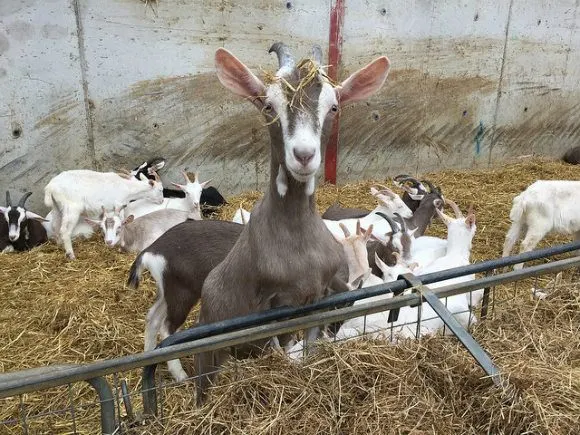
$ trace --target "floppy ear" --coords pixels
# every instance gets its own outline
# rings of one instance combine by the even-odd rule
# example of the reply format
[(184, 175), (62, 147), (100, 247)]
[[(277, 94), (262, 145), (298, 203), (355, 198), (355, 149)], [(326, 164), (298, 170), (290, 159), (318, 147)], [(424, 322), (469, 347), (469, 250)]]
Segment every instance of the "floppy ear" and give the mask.
[(389, 268), (380, 258), (376, 252), (375, 253), (375, 262), (376, 264), (383, 273), (384, 274), (386, 274), (388, 272)]
[(48, 222), (50, 221), (41, 216), (37, 214), (27, 210), (25, 214), (27, 219), (36, 220), (42, 222)]
[(101, 221), (99, 220), (94, 220), (87, 217), (84, 217), (85, 222), (91, 225), (93, 228), (98, 229), (100, 228)]
[(436, 208), (435, 210), (437, 214), (446, 225), (448, 225), (454, 220), (448, 216), (438, 209)]
[(424, 197), (426, 195), (422, 194), (412, 194), (408, 192), (407, 192), (410, 198), (416, 201), (421, 201)]
[(388, 58), (384, 56), (377, 59), (353, 74), (335, 88), (338, 101), (342, 105), (352, 102), (363, 100), (368, 98), (378, 91), (384, 83), (387, 77), (390, 65)]
[(130, 214), (122, 223), (122, 225), (126, 225), (132, 223), (134, 220), (134, 215)]
[(243, 63), (227, 50), (223, 48), (219, 48), (216, 52), (215, 57), (215, 63), (218, 78), (222, 85), (234, 93), (246, 98), (253, 98), (265, 95), (265, 87), (261, 80), (256, 77)]

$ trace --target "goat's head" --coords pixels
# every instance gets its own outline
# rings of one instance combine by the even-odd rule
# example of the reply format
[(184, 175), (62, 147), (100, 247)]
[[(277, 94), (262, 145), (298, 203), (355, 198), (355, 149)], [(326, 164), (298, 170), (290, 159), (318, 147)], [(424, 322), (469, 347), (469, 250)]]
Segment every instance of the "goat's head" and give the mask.
[(0, 212), (2, 212), (6, 221), (8, 224), (8, 237), (11, 242), (13, 242), (19, 239), (23, 225), (27, 219), (31, 219), (41, 221), (47, 221), (43, 217), (25, 209), (26, 200), (32, 195), (32, 192), (26, 192), (21, 198), (17, 206), (12, 206), (10, 195), (8, 191), (6, 191), (6, 207), (0, 207)]
[(163, 193), (163, 185), (159, 176), (155, 171), (153, 174), (154, 179), (149, 179), (143, 172), (139, 173), (136, 181), (134, 178), (131, 171), (124, 170), (120, 170), (117, 175), (127, 180), (138, 183), (142, 183), (145, 191), (145, 195), (141, 199), (147, 200), (156, 204), (162, 204), (164, 200)]
[(389, 266), (383, 262), (377, 253), (375, 253), (375, 262), (383, 274), (383, 282), (389, 282), (396, 281), (399, 276), (406, 273), (412, 273), (415, 268), (417, 267), (417, 263), (413, 263), (409, 264), (403, 259), (400, 253), (394, 251), (393, 256), (395, 257), (395, 261), (393, 266)]
[(402, 200), (400, 196), (388, 188), (384, 188), (380, 191), (373, 187), (371, 187), (370, 191), (373, 196), (387, 209), (387, 214), (399, 213), (402, 217), (409, 218), (412, 216), (412, 212), (406, 204)]
[[(198, 172), (194, 174), (194, 180), (192, 183), (186, 171), (181, 171), (184, 178), (185, 184), (180, 184), (172, 182), (171, 184), (186, 193), (186, 198), (190, 201), (193, 211), (197, 214), (198, 212), (201, 213), (200, 202), (201, 200), (202, 190), (210, 183), (211, 179), (201, 183), (200, 184)], [(201, 219), (201, 214), (199, 218)]]
[(99, 220), (91, 219), (85, 216), (85, 221), (95, 228), (96, 231), (100, 228), (103, 233), (105, 243), (109, 246), (114, 246), (120, 241), (120, 233), (123, 225), (124, 225), (128, 218), (123, 221), (121, 217), (121, 213), (125, 206), (120, 207), (116, 207), (111, 211), (107, 211), (103, 205)]
[(410, 198), (416, 201), (420, 201), (424, 196), (427, 192), (425, 185), (420, 181), (415, 178), (405, 174), (401, 174), (393, 177), (393, 184), (398, 187), (404, 190), (408, 194)]
[(343, 223), (338, 224), (346, 237), (343, 239), (337, 239), (342, 244), (349, 268), (349, 283), (352, 279), (362, 275), (369, 274), (370, 272), (367, 249), (366, 248), (367, 243), (371, 237), (373, 229), (373, 225), (371, 225), (365, 230), (360, 228), (360, 220), (357, 220), (356, 228), (356, 232), (353, 236)]
[(131, 171), (131, 175), (140, 180), (140, 174), (144, 175), (150, 179), (155, 179), (155, 175), (158, 171), (164, 167), (166, 163), (166, 159), (162, 157), (156, 157), (146, 161)]
[(379, 58), (353, 74), (339, 85), (334, 86), (321, 67), (322, 55), (321, 48), (315, 45), (311, 58), (304, 59), (296, 63), (287, 46), (282, 43), (274, 43), (268, 52), (277, 54), (279, 65), (277, 73), (266, 78), (265, 83), (257, 77), (239, 60), (228, 51), (222, 48), (217, 50), (215, 57), (218, 78), (222, 84), (236, 94), (250, 99), (263, 114), (269, 127), (272, 140), (272, 157), (273, 169), (278, 169), (276, 180), (278, 194), (284, 196), (288, 187), (286, 172), (299, 183), (306, 183), (306, 193), (310, 195), (314, 190), (314, 177), (321, 164), (321, 143), (325, 143), (340, 106), (352, 102), (366, 99), (379, 90), (385, 81), (389, 70), (389, 60), (385, 57)]
[(474, 211), (472, 206), (470, 206), (467, 216), (464, 216), (456, 203), (445, 198), (445, 203), (451, 207), (455, 215), (455, 219), (447, 215), (436, 207), (436, 212), (448, 228), (448, 239), (452, 233), (467, 240), (472, 240), (476, 231), (476, 220)]

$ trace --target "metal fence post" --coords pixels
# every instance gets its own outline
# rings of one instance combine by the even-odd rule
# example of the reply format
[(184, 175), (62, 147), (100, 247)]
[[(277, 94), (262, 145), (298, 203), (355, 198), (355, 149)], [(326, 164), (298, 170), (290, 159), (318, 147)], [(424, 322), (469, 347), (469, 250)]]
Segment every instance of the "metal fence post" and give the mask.
[(111, 388), (105, 379), (101, 376), (89, 379), (86, 382), (92, 386), (98, 394), (100, 403), (101, 424), (102, 435), (110, 435), (114, 434), (116, 430), (114, 400)]

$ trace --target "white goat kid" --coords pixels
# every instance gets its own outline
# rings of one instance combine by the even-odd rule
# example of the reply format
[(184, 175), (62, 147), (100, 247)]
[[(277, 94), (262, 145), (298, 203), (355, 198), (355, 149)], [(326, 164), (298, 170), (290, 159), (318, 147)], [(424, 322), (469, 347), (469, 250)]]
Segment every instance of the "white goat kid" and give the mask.
[(45, 189), (45, 196), (44, 201), (46, 206), (52, 208), (52, 227), (59, 241), (63, 243), (67, 257), (71, 259), (75, 258), (71, 239), (73, 232), (79, 221), (82, 214), (90, 217), (99, 216), (103, 207), (110, 209), (133, 200), (144, 199), (160, 204), (163, 200), (163, 187), (158, 175), (155, 180), (149, 180), (143, 174), (140, 181), (131, 176), (129, 172), (121, 174), (111, 172), (105, 173), (88, 170), (71, 170), (62, 172), (50, 180)]
[[(520, 253), (531, 251), (548, 233), (573, 234), (576, 240), (580, 240), (580, 208), (578, 204), (580, 200), (580, 181), (554, 180), (540, 180), (533, 183), (525, 190), (514, 198), (510, 216), (512, 224), (506, 235), (503, 251), (503, 257), (509, 256), (522, 230), (526, 232), (521, 244)], [(514, 270), (523, 268), (523, 262), (514, 266)]]
[(164, 199), (162, 204), (153, 204), (149, 201), (145, 200), (139, 200), (131, 202), (126, 207), (125, 216), (133, 215), (135, 219), (158, 210), (168, 209), (179, 210), (193, 214), (191, 219), (202, 220), (200, 202), (203, 189), (212, 181), (210, 180), (200, 183), (199, 180), (199, 174), (195, 173), (193, 182), (191, 181), (187, 173), (182, 170), (182, 174), (184, 178), (185, 184), (170, 183), (185, 193), (185, 198), (179, 198), (173, 197)]
[(129, 215), (123, 221), (122, 208), (116, 207), (113, 212), (108, 212), (103, 208), (100, 221), (86, 218), (88, 223), (102, 230), (105, 242), (109, 246), (114, 246), (119, 245), (120, 249), (125, 252), (140, 252), (150, 245), (168, 230), (174, 226), (188, 219), (199, 220), (193, 217), (199, 217), (199, 214), (193, 212), (189, 213), (181, 210), (165, 209), (152, 212), (135, 219), (133, 215)]

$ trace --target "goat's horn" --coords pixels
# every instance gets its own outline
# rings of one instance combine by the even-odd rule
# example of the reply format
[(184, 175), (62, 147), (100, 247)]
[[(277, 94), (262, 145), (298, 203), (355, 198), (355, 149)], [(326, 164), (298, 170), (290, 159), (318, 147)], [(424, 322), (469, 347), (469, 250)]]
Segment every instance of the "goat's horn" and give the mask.
[(339, 225), (343, 232), (345, 236), (346, 237), (350, 237), (350, 232), (346, 226), (341, 222)]
[(399, 228), (395, 221), (387, 215), (381, 212), (380, 212), (375, 213), (387, 221), (391, 227), (393, 235), (399, 231)]
[(321, 65), (322, 63), (322, 59), (323, 55), (321, 47), (319, 45), (315, 44), (312, 49), (312, 57), (316, 64)]
[(27, 200), (32, 194), (32, 192), (26, 192), (21, 198), (18, 204), (18, 207), (24, 208)]
[(429, 187), (430, 193), (439, 193), (439, 189), (434, 186), (429, 180), (421, 180), (421, 182)]
[(463, 218), (463, 215), (460, 209), (456, 203), (446, 198), (445, 201), (445, 203), (449, 205), (452, 209), (454, 212), (456, 216), (456, 218)]
[(413, 177), (405, 174), (401, 174), (394, 177), (393, 180), (395, 183), (402, 184), (408, 181), (410, 181), (416, 186), (420, 185), (420, 181)]
[(6, 205), (7, 207), (11, 207), (12, 206), (9, 191), (6, 191)]
[(294, 65), (294, 60), (291, 53), (289, 49), (283, 42), (278, 42), (273, 44), (270, 48), (268, 52), (270, 53), (275, 52), (278, 58), (279, 65), (279, 69), (285, 68), (292, 68)]
[(190, 180), (188, 175), (186, 171), (181, 171), (182, 174), (184, 178), (186, 183), (188, 184), (191, 183), (191, 180)]
[(406, 233), (407, 229), (406, 223), (403, 217), (397, 212), (395, 212), (394, 215), (398, 222), (400, 223), (402, 231)]

